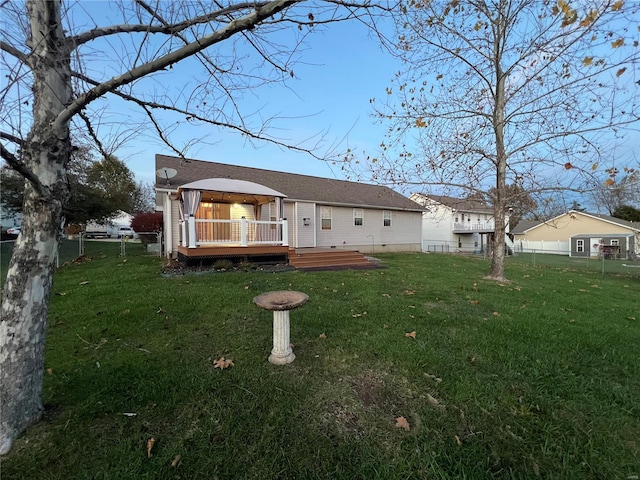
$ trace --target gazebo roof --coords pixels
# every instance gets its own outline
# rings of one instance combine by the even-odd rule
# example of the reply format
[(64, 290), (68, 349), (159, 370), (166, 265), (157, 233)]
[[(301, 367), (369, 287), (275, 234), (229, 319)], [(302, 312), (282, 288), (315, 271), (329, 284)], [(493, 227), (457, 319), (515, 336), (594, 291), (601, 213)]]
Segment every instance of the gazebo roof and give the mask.
[(263, 185), (248, 181), (226, 178), (208, 178), (185, 184), (178, 188), (178, 193), (182, 190), (194, 190), (229, 193), (242, 194), (257, 196), (286, 197), (286, 195)]

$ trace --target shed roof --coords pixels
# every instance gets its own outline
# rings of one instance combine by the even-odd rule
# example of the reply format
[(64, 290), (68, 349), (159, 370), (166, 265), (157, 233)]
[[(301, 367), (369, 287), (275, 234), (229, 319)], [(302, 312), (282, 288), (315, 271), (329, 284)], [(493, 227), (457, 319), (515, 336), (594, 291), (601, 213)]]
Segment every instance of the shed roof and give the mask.
[(352, 206), (371, 207), (422, 212), (424, 209), (418, 204), (388, 187), (348, 181), (310, 176), (284, 172), (191, 159), (186, 159), (158, 154), (156, 154), (156, 169), (169, 168), (176, 170), (176, 175), (169, 179), (156, 177), (156, 189), (168, 189), (174, 191), (182, 185), (208, 178), (231, 179), (254, 182), (279, 192), (293, 200)]
[(621, 232), (623, 233), (610, 233), (602, 234), (604, 233), (594, 234), (580, 234), (572, 235), (571, 238), (613, 238), (630, 237), (634, 237), (634, 234)]

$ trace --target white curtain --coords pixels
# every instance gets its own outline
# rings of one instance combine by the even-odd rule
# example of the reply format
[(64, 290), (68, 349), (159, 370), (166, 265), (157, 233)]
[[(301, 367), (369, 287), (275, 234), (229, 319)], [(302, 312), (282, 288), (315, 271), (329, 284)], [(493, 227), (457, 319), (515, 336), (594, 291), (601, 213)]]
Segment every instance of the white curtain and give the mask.
[(201, 196), (201, 191), (197, 190), (183, 190), (182, 193), (182, 197), (185, 217), (190, 216), (195, 216), (200, 202)]
[[(187, 243), (190, 248), (196, 246), (197, 242), (197, 234), (195, 226), (195, 217), (201, 198), (201, 191), (197, 190), (182, 190), (182, 201), (184, 210), (183, 214), (187, 223)], [(193, 236), (193, 238), (189, 237)]]

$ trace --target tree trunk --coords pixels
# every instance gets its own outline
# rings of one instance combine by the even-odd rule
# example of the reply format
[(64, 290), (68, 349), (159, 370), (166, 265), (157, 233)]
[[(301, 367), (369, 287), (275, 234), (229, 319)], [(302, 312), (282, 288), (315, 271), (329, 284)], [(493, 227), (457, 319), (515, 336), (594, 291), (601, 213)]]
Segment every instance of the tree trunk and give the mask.
[(16, 436), (41, 417), (42, 411), (42, 390), (46, 325), (56, 255), (62, 232), (63, 217), (62, 213), (69, 196), (66, 172), (71, 150), (68, 122), (58, 129), (51, 128), (52, 122), (72, 99), (69, 51), (65, 45), (60, 15), (61, 5), (59, 0), (30, 0), (27, 5), (31, 22), (31, 54), (28, 62), (32, 70), (34, 90), (33, 125), (20, 153), (20, 159), (38, 180), (26, 183), (23, 207), (23, 224), (10, 261), (3, 293), (0, 331), (0, 454), (7, 454)]
[(496, 79), (496, 86), (493, 116), (492, 120), (495, 138), (496, 152), (495, 164), (496, 170), (496, 195), (494, 201), (494, 219), (495, 225), (492, 246), (492, 256), (490, 272), (487, 278), (499, 281), (506, 281), (504, 274), (505, 244), (506, 174), (507, 157), (504, 140), (504, 124), (506, 103), (505, 96), (505, 75), (502, 69), (503, 45), (505, 30), (503, 12), (499, 13), (493, 23), (494, 35), (494, 64)]

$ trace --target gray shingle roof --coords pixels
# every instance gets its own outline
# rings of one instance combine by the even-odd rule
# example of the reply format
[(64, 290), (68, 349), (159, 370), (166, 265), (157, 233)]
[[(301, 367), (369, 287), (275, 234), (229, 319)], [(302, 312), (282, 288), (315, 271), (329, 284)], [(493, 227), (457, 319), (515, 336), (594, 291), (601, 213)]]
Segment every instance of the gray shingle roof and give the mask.
[(283, 193), (291, 200), (299, 200), (330, 204), (339, 204), (351, 206), (376, 207), (399, 210), (424, 211), (421, 206), (397, 192), (387, 187), (297, 174), (190, 159), (185, 160), (175, 157), (156, 154), (156, 170), (165, 167), (175, 169), (178, 174), (169, 180), (170, 184), (167, 188), (166, 180), (156, 177), (156, 188), (166, 188), (177, 189), (180, 185), (207, 178), (230, 178), (258, 183)]
[(510, 234), (523, 234), (528, 230), (544, 222), (539, 221), (535, 221), (521, 220), (516, 226), (510, 229)]
[(421, 194), (416, 194), (459, 211), (478, 213), (493, 213), (494, 211), (492, 207), (488, 205), (482, 200), (473, 196), (462, 199), (448, 196), (427, 194), (429, 195)]

